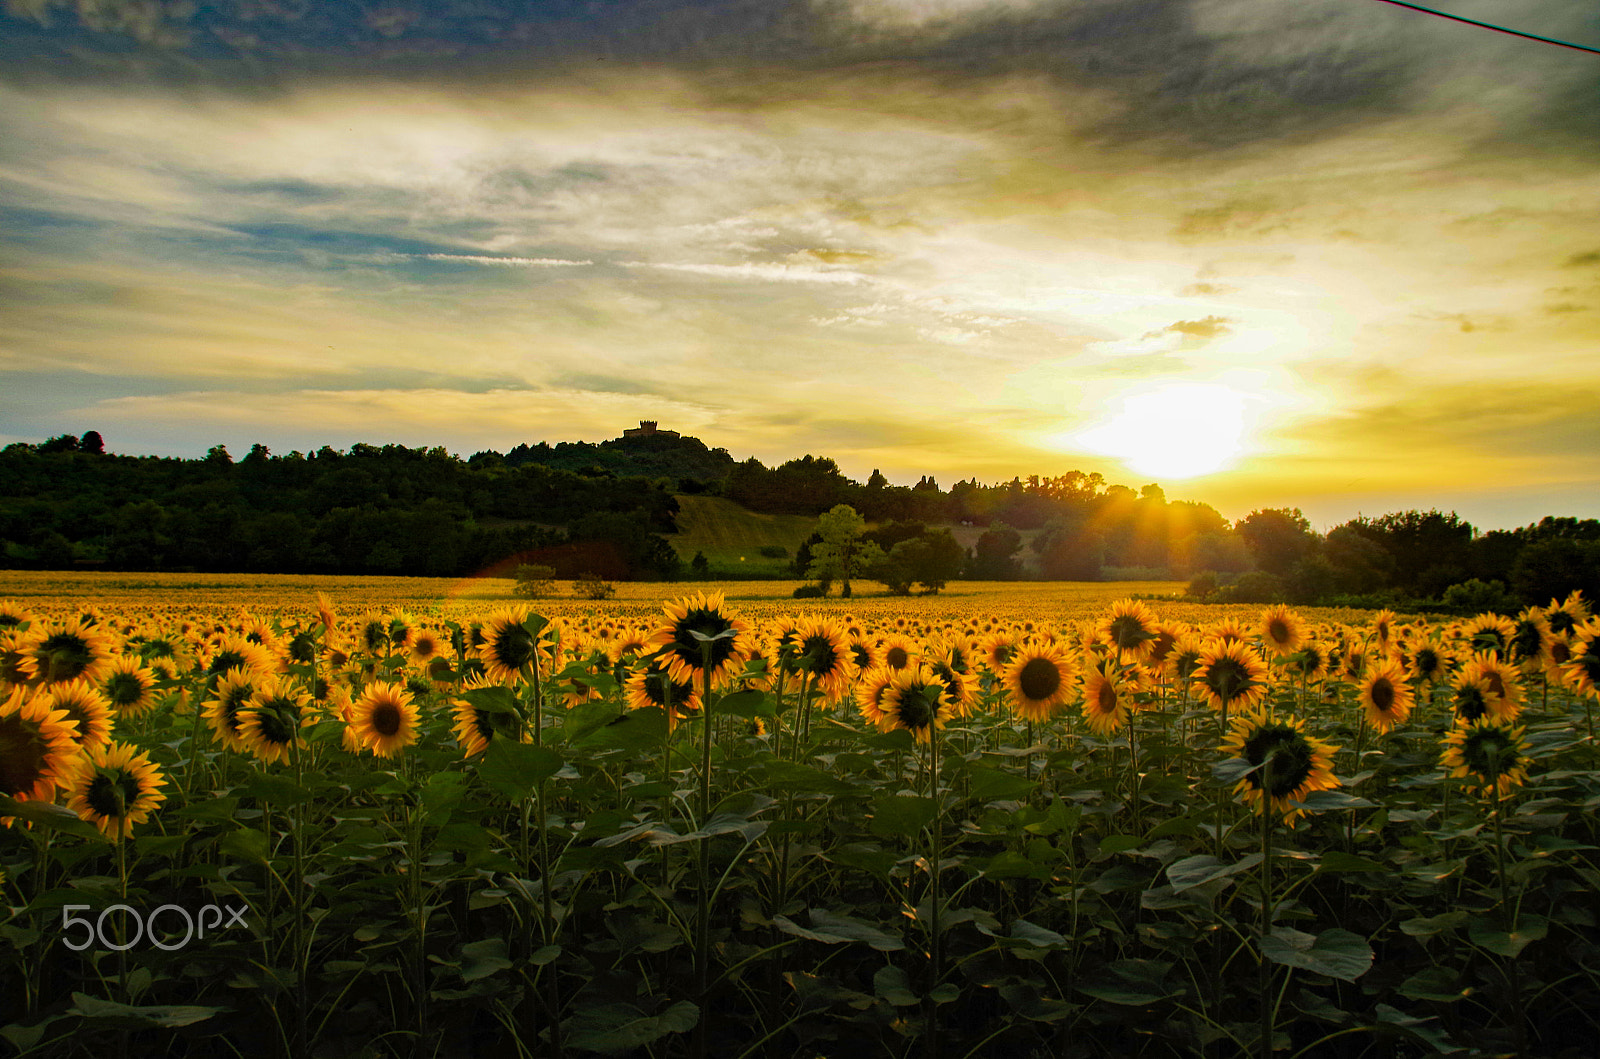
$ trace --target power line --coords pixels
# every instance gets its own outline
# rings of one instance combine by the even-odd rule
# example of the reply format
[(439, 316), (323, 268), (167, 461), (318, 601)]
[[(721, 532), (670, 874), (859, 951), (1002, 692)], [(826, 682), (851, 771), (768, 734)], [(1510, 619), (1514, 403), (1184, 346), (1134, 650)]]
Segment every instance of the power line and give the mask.
[(1492, 30), (1497, 32), (1567, 48), (1600, 55), (1600, 48), (1555, 39), (1524, 32), (1490, 23), (1475, 20), (1447, 13), (1400, 0), (1379, 0), (1382, 2), (1451, 20)]

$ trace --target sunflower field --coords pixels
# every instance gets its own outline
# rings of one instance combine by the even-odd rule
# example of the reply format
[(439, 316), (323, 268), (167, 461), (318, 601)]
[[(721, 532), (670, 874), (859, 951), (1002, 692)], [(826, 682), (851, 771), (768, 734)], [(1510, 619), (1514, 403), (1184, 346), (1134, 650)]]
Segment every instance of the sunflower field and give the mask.
[(626, 600), (536, 611), (469, 599), (421, 619), (402, 605), (327, 595), (234, 609), (14, 598), (0, 604), (0, 1045), (17, 1055), (946, 1056), (1591, 1056), (1600, 1030), (1600, 772), (1593, 721), (1600, 680), (1600, 622), (1578, 595), (1515, 615), (1450, 620), (1103, 601), (1075, 612), (980, 610), (957, 600), (845, 601), (850, 610), (733, 603), (714, 591), (656, 605)]

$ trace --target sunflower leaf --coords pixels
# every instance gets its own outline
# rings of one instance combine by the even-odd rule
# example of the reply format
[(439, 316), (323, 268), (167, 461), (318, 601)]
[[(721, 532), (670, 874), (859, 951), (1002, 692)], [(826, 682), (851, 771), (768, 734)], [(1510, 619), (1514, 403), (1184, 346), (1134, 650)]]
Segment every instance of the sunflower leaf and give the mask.
[(499, 793), (511, 800), (518, 800), (530, 796), (540, 783), (559, 772), (563, 762), (560, 754), (552, 748), (515, 742), (509, 739), (496, 739), (491, 742), (478, 767), (479, 776)]
[(767, 696), (762, 691), (750, 690), (727, 695), (717, 700), (713, 708), (714, 712), (748, 718), (765, 717), (776, 717), (776, 712)]
[(659, 1015), (649, 1016), (633, 1005), (624, 1003), (595, 1004), (584, 1007), (565, 1026), (568, 1044), (573, 1047), (608, 1055), (621, 1055), (644, 1047), (670, 1034), (687, 1032), (696, 1025), (700, 1017), (700, 1010), (692, 1001), (678, 1001)]
[(1548, 923), (1542, 917), (1531, 915), (1521, 915), (1517, 929), (1509, 932), (1494, 929), (1492, 921), (1477, 916), (1468, 923), (1468, 935), (1473, 943), (1499, 955), (1514, 959), (1528, 944), (1546, 937)]
[(46, 802), (32, 801), (18, 801), (8, 796), (0, 795), (0, 817), (15, 817), (47, 829), (102, 841), (110, 841), (92, 824), (79, 818), (78, 814), (65, 807)]
[(1366, 939), (1342, 928), (1334, 928), (1312, 935), (1285, 927), (1275, 927), (1272, 933), (1261, 939), (1260, 949), (1263, 956), (1273, 962), (1304, 969), (1347, 981), (1355, 981), (1369, 970), (1375, 956)]
[(103, 1000), (76, 991), (73, 995), (74, 1004), (69, 1013), (86, 1018), (113, 1020), (131, 1028), (177, 1028), (191, 1025), (230, 1009), (222, 1007), (208, 1007), (185, 1005), (134, 1006)]

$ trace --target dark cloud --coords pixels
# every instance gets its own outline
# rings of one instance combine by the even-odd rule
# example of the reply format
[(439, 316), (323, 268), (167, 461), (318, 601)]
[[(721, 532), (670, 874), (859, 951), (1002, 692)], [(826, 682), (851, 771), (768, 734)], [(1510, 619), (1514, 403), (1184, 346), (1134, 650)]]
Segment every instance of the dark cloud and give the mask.
[(1600, 250), (1596, 250), (1572, 255), (1562, 264), (1567, 268), (1588, 267), (1600, 265)]

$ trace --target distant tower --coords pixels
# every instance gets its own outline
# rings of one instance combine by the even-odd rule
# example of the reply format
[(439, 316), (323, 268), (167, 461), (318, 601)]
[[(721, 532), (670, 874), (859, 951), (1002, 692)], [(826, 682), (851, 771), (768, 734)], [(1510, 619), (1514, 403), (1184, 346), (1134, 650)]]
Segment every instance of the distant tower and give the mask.
[(648, 420), (640, 420), (638, 429), (624, 429), (623, 438), (656, 436), (677, 437), (681, 435), (675, 431), (658, 429), (658, 421)]

